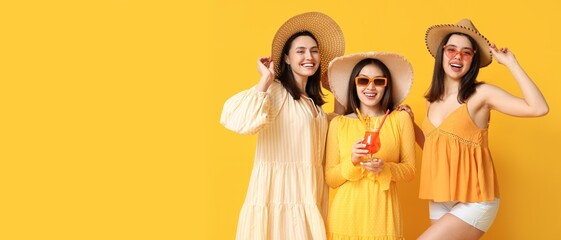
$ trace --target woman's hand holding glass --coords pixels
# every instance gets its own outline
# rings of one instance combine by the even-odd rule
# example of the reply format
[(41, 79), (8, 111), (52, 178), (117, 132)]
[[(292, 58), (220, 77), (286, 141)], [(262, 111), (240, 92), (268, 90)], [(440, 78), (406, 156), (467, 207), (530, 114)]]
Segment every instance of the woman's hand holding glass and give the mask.
[(352, 148), (351, 159), (352, 163), (356, 166), (357, 165), (364, 161), (368, 156), (368, 152), (369, 152), (366, 148), (366, 144), (364, 144), (362, 143), (363, 139), (359, 139), (361, 140), (356, 141)]
[(359, 139), (361, 140), (356, 141), (352, 148), (351, 161), (355, 166), (359, 164), (367, 170), (374, 173), (378, 173), (382, 171), (384, 167), (384, 163), (382, 159), (376, 158), (369, 158), (371, 154), (370, 154), (368, 149), (366, 148), (366, 144), (363, 144), (363, 139)]
[(373, 158), (367, 161), (359, 163), (367, 170), (374, 173), (378, 173), (382, 171), (384, 167), (384, 163), (382, 159), (378, 158)]

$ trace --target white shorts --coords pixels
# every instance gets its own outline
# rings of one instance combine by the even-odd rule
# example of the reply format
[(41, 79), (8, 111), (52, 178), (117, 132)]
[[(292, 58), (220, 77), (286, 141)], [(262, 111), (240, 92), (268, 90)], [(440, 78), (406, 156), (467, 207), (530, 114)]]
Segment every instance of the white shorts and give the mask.
[(486, 232), (492, 224), (496, 217), (499, 207), (499, 199), (495, 198), (493, 201), (485, 202), (478, 202), (466, 203), (454, 201), (444, 202), (435, 202), (431, 200), (429, 203), (430, 219), (435, 221), (439, 219), (447, 213), (452, 214), (467, 223), (484, 232)]

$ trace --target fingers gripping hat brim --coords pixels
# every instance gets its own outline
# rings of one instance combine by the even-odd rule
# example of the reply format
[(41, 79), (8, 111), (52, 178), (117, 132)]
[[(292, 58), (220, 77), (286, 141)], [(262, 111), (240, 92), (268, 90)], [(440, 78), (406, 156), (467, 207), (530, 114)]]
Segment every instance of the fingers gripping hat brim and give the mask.
[[(328, 68), (328, 73), (331, 90), (338, 101), (342, 106), (347, 107), (347, 98), (349, 83), (352, 71), (356, 64), (362, 60), (370, 58), (379, 60), (387, 66), (390, 72), (392, 79), (392, 97), (396, 105), (402, 103), (408, 95), (413, 83), (413, 69), (411, 64), (402, 56), (396, 53), (384, 52), (362, 52), (335, 58), (331, 61)], [(344, 112), (336, 112), (339, 114), (344, 114)]]
[(278, 78), (280, 74), (280, 66), (279, 61), (282, 61), (282, 50), (287, 40), (296, 33), (304, 31), (309, 31), (316, 37), (320, 51), (321, 79), (323, 87), (329, 90), (331, 89), (327, 80), (327, 71), (328, 63), (334, 58), (344, 54), (344, 47), (345, 45), (343, 33), (338, 24), (331, 17), (319, 12), (307, 12), (293, 17), (288, 20), (279, 28), (274, 37), (272, 44), (272, 59), (275, 63), (275, 74)]

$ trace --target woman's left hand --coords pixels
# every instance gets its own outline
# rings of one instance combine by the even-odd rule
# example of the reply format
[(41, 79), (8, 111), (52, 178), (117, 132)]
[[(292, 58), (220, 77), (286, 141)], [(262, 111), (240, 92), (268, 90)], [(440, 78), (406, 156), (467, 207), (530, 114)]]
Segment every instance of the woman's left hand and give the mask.
[(359, 163), (365, 168), (365, 169), (369, 171), (375, 173), (377, 173), (381, 172), (384, 168), (384, 162), (382, 159), (378, 158), (373, 158), (372, 160)]

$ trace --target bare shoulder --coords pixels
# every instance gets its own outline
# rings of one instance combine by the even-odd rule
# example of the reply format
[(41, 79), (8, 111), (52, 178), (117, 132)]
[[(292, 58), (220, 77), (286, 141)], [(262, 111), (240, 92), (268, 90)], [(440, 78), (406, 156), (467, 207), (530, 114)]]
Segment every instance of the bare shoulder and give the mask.
[(476, 93), (480, 93), (484, 95), (491, 95), (498, 92), (498, 91), (502, 91), (502, 89), (495, 85), (486, 83), (482, 83), (477, 86), (477, 90)]
[(493, 107), (491, 107), (498, 96), (504, 91), (499, 87), (492, 84), (482, 83), (477, 86), (476, 92), (472, 95), (468, 101), (471, 109), (475, 112), (481, 110), (488, 111)]
[(494, 85), (486, 83), (481, 83), (483, 84), (479, 84), (476, 88), (476, 92), (471, 96), (469, 101), (471, 102), (476, 101), (483, 102), (487, 102), (499, 93), (499, 92), (503, 90)]

